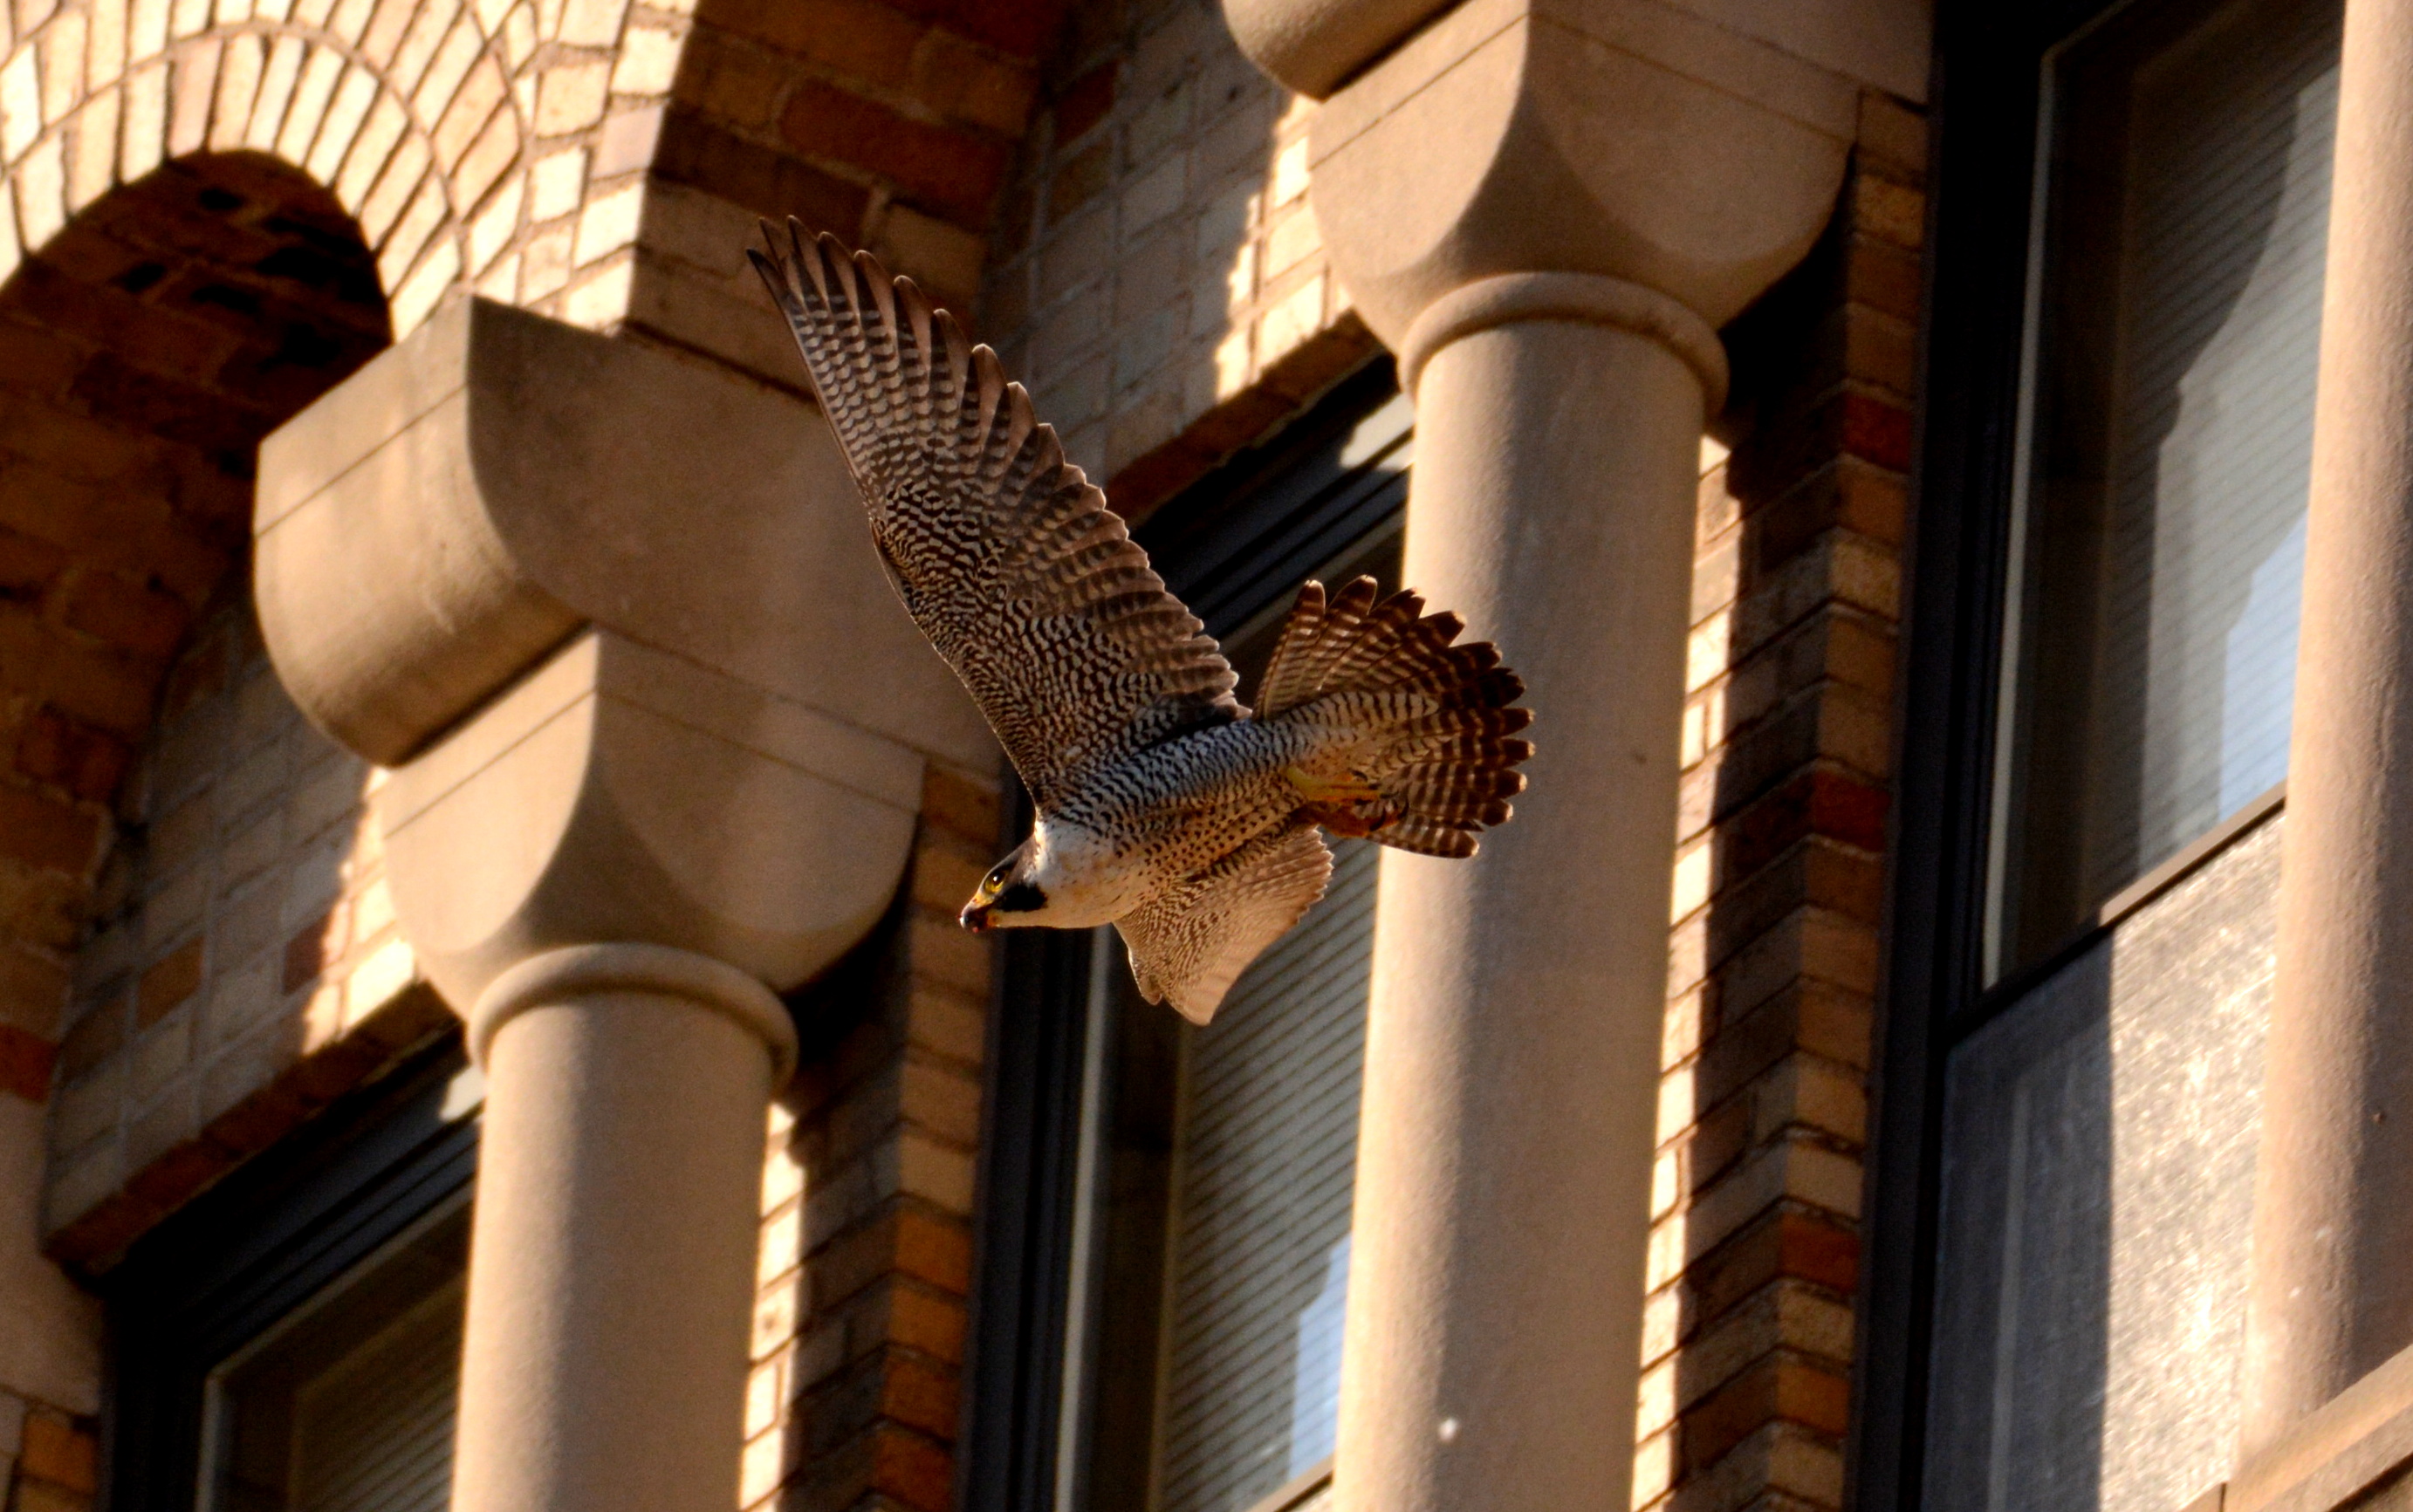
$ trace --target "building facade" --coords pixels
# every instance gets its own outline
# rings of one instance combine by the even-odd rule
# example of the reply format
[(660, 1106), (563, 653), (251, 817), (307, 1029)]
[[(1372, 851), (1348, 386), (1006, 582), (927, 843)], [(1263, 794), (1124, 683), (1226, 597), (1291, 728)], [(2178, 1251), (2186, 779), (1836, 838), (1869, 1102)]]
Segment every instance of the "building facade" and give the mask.
[[(0, 1512), (2265, 1512), (2413, 1505), (2413, 1034), (2399, 988), (2413, 965), (2413, 6), (2397, 0), (6, 0), (0, 33)], [(1517, 819), (1462, 864), (1341, 843), (1331, 893), (1199, 1029), (1136, 999), (1112, 934), (973, 938), (953, 915), (1029, 815), (981, 720), (893, 601), (790, 340), (741, 255), (762, 216), (869, 247), (988, 341), (1249, 681), (1298, 581), (1367, 572), (1461, 612), (1529, 681), (1538, 750)]]

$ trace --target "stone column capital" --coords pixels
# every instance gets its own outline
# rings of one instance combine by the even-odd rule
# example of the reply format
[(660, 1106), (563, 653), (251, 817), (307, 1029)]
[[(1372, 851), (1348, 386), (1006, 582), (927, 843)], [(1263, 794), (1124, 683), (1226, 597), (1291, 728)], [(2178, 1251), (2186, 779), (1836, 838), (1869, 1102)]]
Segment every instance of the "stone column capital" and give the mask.
[(762, 1037), (771, 1052), (774, 1086), (784, 1085), (795, 1069), (799, 1051), (795, 1028), (783, 1004), (760, 980), (715, 958), (676, 948), (636, 942), (567, 947), (546, 950), (519, 962), (494, 979), (464, 1016), (466, 1046), (474, 1064), (484, 1066), (494, 1039), (505, 1023), (526, 1009), (563, 1004), (599, 993), (628, 992), (688, 1003), (730, 1019)]
[(462, 1011), (522, 968), (588, 946), (693, 953), (756, 982), (759, 994), (722, 982), (709, 1002), (762, 1002), (816, 976), (877, 924), (902, 880), (929, 759), (982, 767), (996, 752), (969, 698), (916, 631), (882, 574), (836, 441), (812, 405), (718, 366), (477, 300), (460, 300), (287, 424), (263, 445), (255, 526), (257, 599), (271, 657), (304, 712), (347, 746), (391, 770), (374, 797), (400, 921), (430, 982)]
[(1419, 314), (1399, 341), (1397, 356), (1401, 385), (1413, 398), (1428, 360), (1448, 344), (1483, 330), (1523, 321), (1545, 320), (1622, 329), (1651, 338), (1680, 356), (1701, 382), (1707, 413), (1714, 415), (1722, 405), (1730, 376), (1727, 357), (1715, 330), (1689, 307), (1654, 289), (1621, 279), (1584, 273), (1532, 272), (1491, 275), (1441, 296)]
[[(1434, 310), (1514, 309), (1513, 319), (1608, 319), (1665, 340), (1712, 386), (1720, 365), (1703, 361), (1697, 332), (1721, 327), (1800, 258), (1830, 218), (1858, 116), (1859, 81), (1708, 9), (1734, 9), (1730, 0), (1464, 0), (1326, 98), (1310, 126), (1310, 200), (1337, 274), (1371, 329), (1397, 351), (1447, 326)], [(1513, 301), (1493, 279), (1532, 274), (1581, 275), (1605, 282), (1572, 299), (1575, 285), (1525, 286)], [(1799, 0), (1789, 11), (1846, 12), (1884, 0)], [(1632, 292), (1606, 295), (1609, 281)]]

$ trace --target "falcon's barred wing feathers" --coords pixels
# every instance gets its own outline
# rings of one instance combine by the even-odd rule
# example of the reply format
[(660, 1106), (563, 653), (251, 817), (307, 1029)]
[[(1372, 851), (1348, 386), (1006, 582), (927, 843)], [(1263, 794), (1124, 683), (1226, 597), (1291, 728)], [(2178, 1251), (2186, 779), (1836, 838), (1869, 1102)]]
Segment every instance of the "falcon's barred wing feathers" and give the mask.
[(1246, 716), (1234, 697), (1235, 675), (1196, 618), (1167, 590), (1099, 489), (1066, 459), (1052, 428), (1036, 420), (1023, 387), (1007, 381), (992, 350), (970, 345), (950, 315), (934, 309), (909, 278), (891, 278), (866, 252), (851, 256), (827, 233), (808, 242), (791, 218), (783, 255), (777, 231), (764, 224), (771, 257), (748, 251), (794, 332), (818, 395), (866, 503), (879, 552), (912, 618), (970, 691), (1044, 814), (1051, 812), (1082, 774), (1184, 732)]
[(1313, 824), (1295, 824), (1252, 840), (1203, 873), (1173, 888), (1118, 921), (1141, 993), (1150, 1002), (1167, 1001), (1193, 1022), (1206, 1023), (1239, 975), (1269, 946), (1288, 932), (1325, 893), (1334, 865), (1331, 854)]

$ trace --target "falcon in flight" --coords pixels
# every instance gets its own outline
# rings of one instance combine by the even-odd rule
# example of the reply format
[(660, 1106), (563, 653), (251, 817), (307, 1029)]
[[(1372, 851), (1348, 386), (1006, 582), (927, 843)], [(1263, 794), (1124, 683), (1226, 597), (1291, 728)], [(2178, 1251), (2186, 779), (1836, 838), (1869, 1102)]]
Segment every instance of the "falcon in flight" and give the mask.
[(769, 255), (748, 253), (786, 317), (868, 512), (875, 547), (910, 616), (971, 693), (1030, 794), (1035, 830), (986, 875), (960, 917), (965, 928), (1118, 926), (1141, 992), (1205, 1023), (1241, 972), (1322, 898), (1333, 866), (1319, 828), (1433, 857), (1473, 857), (1480, 829), (1507, 821), (1530, 754), (1520, 682), (1488, 643), (1454, 644), (1463, 622), (1403, 592), (1377, 601), (1374, 580), (1361, 577), (1329, 595), (1314, 580), (1303, 585), (1250, 710), (1235, 699), (1236, 675), (1198, 620), (1167, 590), (1142, 550), (985, 345), (975, 345), (910, 283), (825, 234), (809, 241), (792, 218), (784, 237), (765, 223)]

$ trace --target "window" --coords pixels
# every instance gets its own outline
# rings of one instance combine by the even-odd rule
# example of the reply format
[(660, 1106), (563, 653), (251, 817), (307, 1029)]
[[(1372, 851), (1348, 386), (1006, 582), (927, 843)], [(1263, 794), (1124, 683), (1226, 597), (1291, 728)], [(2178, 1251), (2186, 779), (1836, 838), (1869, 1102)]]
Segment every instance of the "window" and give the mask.
[[(988, 1192), (1000, 1193), (1014, 1169), (1032, 1196), (1027, 1217), (988, 1212), (968, 1487), (974, 1506), (992, 1512), (1240, 1512), (1309, 1505), (1333, 1450), (1377, 855), (1368, 843), (1335, 840), (1336, 873), (1325, 901), (1246, 973), (1204, 1031), (1138, 999), (1113, 932), (1057, 943), (1053, 965), (1027, 958), (1009, 966), (1042, 1000), (1007, 1006), (1001, 1035), (1021, 1019), (1029, 1039), (1001, 1046), (996, 1096), (1010, 1110), (1046, 1035), (1057, 1092), (1030, 1097), (1022, 1138), (991, 1144)], [(1158, 568), (1224, 644), (1249, 697), (1301, 580), (1370, 574), (1395, 587), (1409, 441), (1409, 408), (1384, 367), (1355, 379), (1309, 417), (1162, 509), (1138, 532)]]
[(2285, 768), (2341, 11), (2335, 0), (2047, 0), (2036, 7), (1938, 8), (1940, 100), (1916, 560), (1909, 600), (1873, 1195), (1864, 1221), (1855, 1496), (1863, 1512), (2170, 1512), (2232, 1474), (2265, 1034), (2270, 1009)]
[(2147, 3), (2138, 0), (2053, 50), (2046, 60), (2041, 229), (2032, 284), (2024, 451), (2014, 530), (2006, 750), (1997, 811), (1997, 899), (1991, 963), (1997, 977), (2050, 951), (2119, 890), (2285, 777), (2302, 554), (2340, 25), (2335, 5)]
[(212, 1372), (206, 1382), (202, 1512), (445, 1512), (448, 1501), (466, 1294), (468, 1206), (457, 1199), (326, 1286), (309, 1301)]
[(141, 1240), (109, 1280), (111, 1331), (118, 1343), (111, 1505), (125, 1512), (442, 1512), (448, 1502), (481, 1080), (450, 1041), (339, 1103)]

